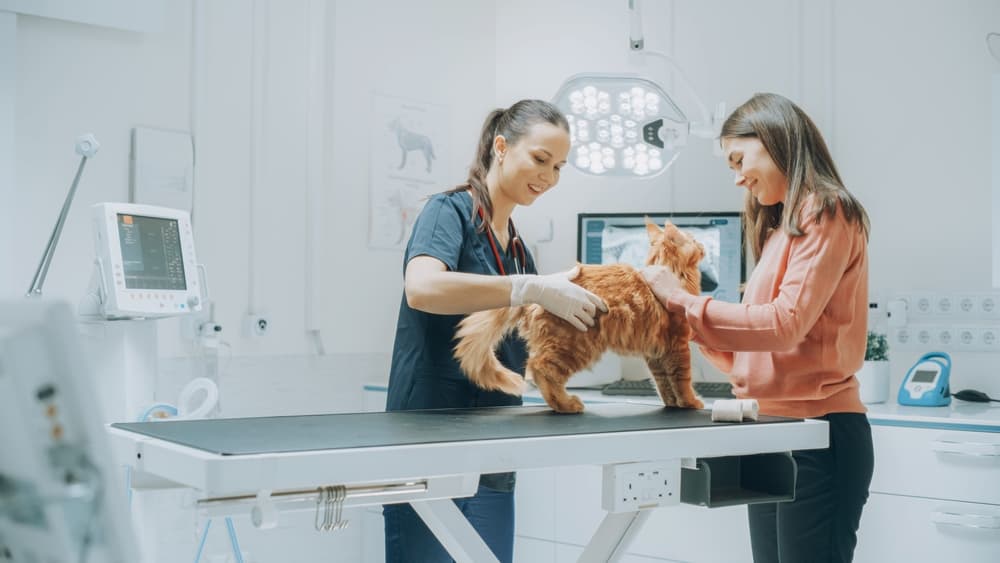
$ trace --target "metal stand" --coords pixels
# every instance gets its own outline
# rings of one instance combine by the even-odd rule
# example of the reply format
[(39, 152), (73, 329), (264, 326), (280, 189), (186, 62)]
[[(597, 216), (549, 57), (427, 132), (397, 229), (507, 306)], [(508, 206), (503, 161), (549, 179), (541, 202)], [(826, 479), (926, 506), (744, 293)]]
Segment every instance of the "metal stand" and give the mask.
[(75, 176), (49, 239), (37, 270), (27, 293), (25, 297), (40, 297), (42, 293), (42, 288), (67, 216), (86, 162), (89, 158), (95, 155), (100, 146), (95, 137), (91, 133), (78, 138), (76, 144), (76, 152), (82, 156)]

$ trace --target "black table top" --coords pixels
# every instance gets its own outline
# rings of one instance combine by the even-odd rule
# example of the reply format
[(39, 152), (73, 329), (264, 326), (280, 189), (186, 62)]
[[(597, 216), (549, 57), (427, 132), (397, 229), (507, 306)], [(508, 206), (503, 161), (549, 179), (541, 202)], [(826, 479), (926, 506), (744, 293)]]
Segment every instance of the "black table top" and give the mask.
[[(648, 405), (618, 403), (589, 405), (583, 414), (558, 414), (546, 406), (524, 406), (384, 412), (347, 413), (294, 416), (165, 421), (138, 423), (114, 423), (112, 427), (221, 455), (243, 455), (377, 447), (452, 442), (474, 441), (693, 428), (730, 425), (734, 423), (712, 423), (709, 410), (667, 408)], [(758, 421), (738, 423), (743, 425), (796, 422), (803, 419), (761, 416)]]

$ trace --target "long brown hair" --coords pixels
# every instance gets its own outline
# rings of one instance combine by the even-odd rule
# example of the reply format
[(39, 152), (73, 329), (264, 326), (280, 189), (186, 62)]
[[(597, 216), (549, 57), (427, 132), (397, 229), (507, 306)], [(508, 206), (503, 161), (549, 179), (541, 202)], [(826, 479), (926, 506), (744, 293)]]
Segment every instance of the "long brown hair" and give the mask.
[(465, 182), (446, 192), (451, 193), (469, 190), (472, 196), (474, 216), (477, 208), (483, 208), (484, 220), (478, 229), (483, 230), (492, 220), (493, 206), (486, 183), (486, 177), (494, 161), (494, 139), (501, 134), (512, 147), (536, 123), (544, 122), (560, 127), (568, 132), (569, 125), (565, 117), (557, 107), (547, 101), (531, 99), (523, 99), (506, 109), (498, 108), (490, 112), (484, 122), (475, 156), (469, 168), (469, 175)]
[(759, 139), (770, 156), (788, 180), (788, 191), (785, 202), (763, 207), (750, 192), (746, 194), (744, 210), (746, 244), (755, 260), (759, 260), (764, 243), (773, 230), (782, 227), (791, 237), (803, 235), (798, 219), (800, 210), (807, 196), (812, 195), (818, 205), (811, 219), (819, 222), (823, 215), (835, 217), (839, 204), (848, 222), (858, 224), (867, 239), (870, 228), (868, 216), (861, 204), (846, 188), (843, 183), (819, 129), (804, 111), (786, 97), (769, 93), (758, 93), (736, 109), (726, 120), (721, 129), (720, 139), (736, 137), (753, 137)]

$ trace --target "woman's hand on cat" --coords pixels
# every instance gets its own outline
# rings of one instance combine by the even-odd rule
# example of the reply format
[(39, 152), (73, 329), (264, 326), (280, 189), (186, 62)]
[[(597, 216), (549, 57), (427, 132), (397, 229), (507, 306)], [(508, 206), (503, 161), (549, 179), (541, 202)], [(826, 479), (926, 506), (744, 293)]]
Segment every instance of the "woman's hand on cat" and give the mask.
[(670, 295), (675, 291), (683, 289), (681, 283), (677, 276), (666, 266), (654, 265), (650, 265), (641, 269), (640, 272), (652, 291), (667, 309), (673, 311), (678, 309), (683, 310), (683, 307), (679, 305), (672, 305), (669, 299)]
[(511, 282), (511, 307), (535, 302), (547, 311), (565, 320), (581, 331), (586, 331), (588, 326), (593, 326), (598, 309), (606, 313), (608, 308), (601, 298), (571, 281), (579, 274), (579, 266), (568, 271), (547, 275), (509, 275)]

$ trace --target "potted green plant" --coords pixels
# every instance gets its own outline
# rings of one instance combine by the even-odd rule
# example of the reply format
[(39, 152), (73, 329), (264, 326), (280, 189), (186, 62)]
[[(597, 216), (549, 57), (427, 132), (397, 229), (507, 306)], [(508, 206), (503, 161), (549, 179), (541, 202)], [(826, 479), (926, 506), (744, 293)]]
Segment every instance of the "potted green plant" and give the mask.
[(889, 378), (888, 343), (886, 335), (870, 331), (867, 335), (867, 343), (864, 364), (856, 376), (859, 381), (861, 401), (865, 403), (881, 403), (887, 401), (889, 393)]

